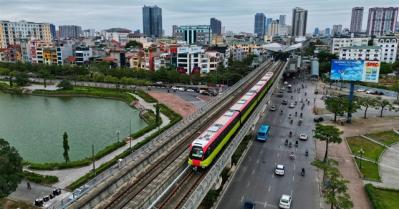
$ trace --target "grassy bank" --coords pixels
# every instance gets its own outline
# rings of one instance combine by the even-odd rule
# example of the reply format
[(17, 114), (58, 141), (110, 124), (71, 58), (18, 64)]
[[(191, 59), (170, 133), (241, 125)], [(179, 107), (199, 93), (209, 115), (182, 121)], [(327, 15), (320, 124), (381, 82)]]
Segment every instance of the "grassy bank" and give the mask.
[(374, 209), (398, 209), (399, 207), (399, 190), (393, 190), (389, 189), (377, 188), (370, 184), (366, 184), (365, 188), (369, 198), (372, 203)]
[(136, 94), (144, 100), (149, 103), (156, 103), (157, 101), (157, 100), (148, 94), (144, 91), (140, 89), (136, 90), (134, 93)]
[(369, 137), (384, 144), (388, 146), (392, 145), (394, 143), (399, 142), (399, 134), (397, 134), (393, 131), (385, 131), (383, 132), (375, 133), (367, 135)]
[(42, 90), (36, 90), (32, 92), (34, 95), (51, 96), (71, 96), (69, 97), (76, 96), (94, 97), (105, 98), (116, 99), (121, 100), (126, 102), (130, 105), (133, 101), (137, 101), (137, 98), (127, 92), (128, 91), (120, 90), (103, 88), (91, 87), (75, 87), (71, 90), (58, 90), (54, 91)]
[(44, 175), (39, 174), (27, 171), (23, 171), (23, 176), (29, 181), (34, 182), (39, 184), (50, 185), (58, 182), (59, 181), (58, 177), (54, 176)]
[[(102, 164), (100, 167), (96, 168), (96, 169), (95, 173), (98, 174), (103, 172), (104, 171), (117, 163), (119, 159), (123, 159), (124, 158), (136, 150), (137, 150), (150, 141), (156, 137), (164, 131), (168, 129), (181, 120), (182, 118), (181, 116), (174, 112), (166, 106), (162, 104), (160, 104), (160, 112), (167, 116), (170, 120), (170, 123), (166, 126), (160, 129), (160, 131), (155, 132), (149, 136), (146, 137), (143, 141), (139, 142), (130, 149), (130, 148), (125, 151), (119, 155), (114, 157), (114, 158), (106, 163)], [(67, 189), (73, 190), (83, 185), (95, 177), (94, 172), (89, 172), (75, 181), (66, 187), (69, 188)]]

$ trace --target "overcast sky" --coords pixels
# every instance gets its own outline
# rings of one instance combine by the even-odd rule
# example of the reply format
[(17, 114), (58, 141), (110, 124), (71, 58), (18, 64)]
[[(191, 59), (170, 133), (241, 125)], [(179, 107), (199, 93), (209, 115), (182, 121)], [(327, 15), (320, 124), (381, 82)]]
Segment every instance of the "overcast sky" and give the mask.
[(365, 6), (365, 12), (363, 28), (366, 29), (366, 23), (368, 8), (378, 6), (382, 7), (399, 6), (399, 0), (144, 0), (26, 0), (0, 0), (0, 20), (5, 20), (16, 21), (23, 20), (41, 22), (48, 22), (57, 25), (70, 24), (81, 25), (84, 29), (89, 28), (95, 28), (96, 30), (105, 29), (113, 27), (121, 27), (133, 30), (140, 29), (142, 32), (142, 5), (157, 5), (162, 8), (163, 16), (163, 28), (167, 34), (170, 34), (172, 25), (203, 24), (209, 24), (210, 17), (215, 17), (221, 20), (226, 31), (231, 30), (237, 32), (243, 31), (248, 32), (253, 32), (254, 18), (254, 14), (258, 12), (263, 12), (268, 17), (277, 18), (281, 14), (287, 15), (287, 23), (291, 25), (292, 8), (298, 6), (308, 10), (308, 25), (307, 32), (313, 32), (315, 27), (325, 28), (330, 27), (334, 24), (341, 24), (345, 27), (349, 27), (351, 12), (351, 8), (357, 6)]

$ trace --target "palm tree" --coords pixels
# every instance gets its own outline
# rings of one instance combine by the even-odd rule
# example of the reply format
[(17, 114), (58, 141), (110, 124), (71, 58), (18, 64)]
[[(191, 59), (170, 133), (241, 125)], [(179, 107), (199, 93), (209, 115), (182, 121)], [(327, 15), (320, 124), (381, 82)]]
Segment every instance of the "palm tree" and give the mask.
[(314, 137), (322, 141), (324, 141), (326, 142), (326, 146), (325, 155), (323, 161), (325, 163), (328, 157), (328, 149), (329, 143), (341, 143), (342, 141), (342, 137), (341, 139), (340, 134), (342, 134), (342, 131), (335, 127), (330, 125), (326, 125), (318, 124), (317, 123)]

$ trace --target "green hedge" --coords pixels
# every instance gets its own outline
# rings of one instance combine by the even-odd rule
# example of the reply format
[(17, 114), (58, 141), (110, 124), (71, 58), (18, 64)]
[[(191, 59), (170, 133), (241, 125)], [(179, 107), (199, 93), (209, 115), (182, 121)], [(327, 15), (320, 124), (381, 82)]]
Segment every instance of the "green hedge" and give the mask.
[(21, 88), (17, 87), (12, 87), (5, 83), (1, 82), (0, 83), (0, 91), (7, 93), (18, 94), (22, 94), (22, 90), (23, 91)]
[[(139, 142), (130, 149), (130, 148), (106, 163), (102, 164), (99, 168), (96, 168), (96, 174), (98, 174), (104, 171), (117, 163), (119, 158), (120, 159), (127, 157), (132, 151), (133, 153), (136, 149), (137, 150), (150, 141), (156, 137), (164, 131), (168, 129), (175, 124), (180, 121), (182, 117), (165, 106), (166, 105), (161, 104), (160, 107), (160, 112), (168, 116), (171, 121), (168, 125), (160, 129), (160, 131), (155, 132), (149, 136), (144, 139), (143, 141)], [(69, 188), (67, 189), (73, 190), (83, 185), (95, 177), (94, 173), (93, 172), (89, 172), (75, 181), (66, 187)]]
[(371, 184), (366, 184), (365, 189), (372, 204), (374, 209), (395, 209), (399, 208), (399, 190), (388, 189), (378, 188), (375, 187)]
[[(68, 163), (62, 163), (58, 162), (54, 163), (30, 163), (28, 162), (30, 169), (41, 170), (49, 170), (64, 169), (80, 167), (89, 165), (93, 162), (91, 157), (87, 157), (81, 160), (73, 161), (72, 161)], [(95, 154), (95, 159), (97, 160), (101, 158), (119, 148), (125, 145), (127, 143), (124, 141), (119, 141), (121, 142), (116, 142), (106, 147)]]
[(151, 96), (141, 89), (137, 89), (135, 92), (135, 94), (136, 94), (144, 100), (149, 103), (156, 103), (157, 101), (156, 99)]
[(50, 185), (55, 183), (59, 181), (58, 177), (56, 176), (43, 175), (27, 171), (23, 171), (23, 176), (28, 180), (32, 182), (34, 182), (40, 184)]

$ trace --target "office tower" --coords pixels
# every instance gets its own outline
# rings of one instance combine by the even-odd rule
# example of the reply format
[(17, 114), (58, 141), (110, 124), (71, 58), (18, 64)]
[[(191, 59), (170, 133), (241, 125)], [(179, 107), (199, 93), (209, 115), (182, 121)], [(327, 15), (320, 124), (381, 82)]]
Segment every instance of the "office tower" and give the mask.
[(279, 24), (281, 25), (285, 25), (286, 23), (286, 15), (280, 15), (279, 18)]
[(320, 35), (320, 31), (318, 27), (316, 27), (313, 34), (315, 36), (319, 36)]
[(292, 24), (292, 36), (304, 36), (306, 35), (307, 19), (308, 11), (298, 7), (297, 7), (293, 9)]
[(326, 36), (330, 36), (331, 35), (331, 31), (330, 28), (326, 28), (324, 34)]
[(342, 27), (344, 26), (340, 25), (333, 25), (332, 34), (334, 36), (338, 36), (342, 34)]
[(54, 24), (50, 24), (50, 30), (52, 38), (52, 39), (56, 39), (57, 37), (56, 26)]
[(352, 12), (350, 28), (350, 32), (353, 33), (360, 33), (362, 30), (362, 26), (363, 16), (364, 8), (362, 7), (354, 7), (353, 9), (352, 7)]
[(219, 35), (223, 34), (221, 33), (222, 29), (222, 25), (221, 21), (215, 18), (211, 18), (210, 21), (210, 25), (212, 32), (212, 34)]
[(60, 39), (73, 38), (79, 38), (82, 34), (82, 28), (80, 26), (72, 25), (61, 25), (63, 26), (59, 26), (59, 33)]
[(178, 26), (177, 25), (173, 25), (172, 28), (172, 37), (176, 37), (177, 33)]
[(155, 5), (156, 6), (144, 6), (143, 9), (143, 32), (145, 36), (150, 37), (162, 37), (163, 30), (162, 27), (162, 9), (159, 7)]
[(0, 21), (0, 48), (7, 48), (7, 46), (17, 44), (24, 39), (37, 39), (48, 42), (51, 42), (52, 38), (51, 28), (51, 24), (45, 23), (38, 23), (23, 21), (16, 22), (4, 21)]
[(272, 20), (272, 21), (268, 26), (268, 30), (267, 35), (272, 36), (279, 35), (279, 20)]
[(387, 7), (385, 8), (375, 7), (369, 9), (368, 19), (367, 26), (367, 34), (370, 35), (380, 36), (386, 34), (394, 32), (396, 26), (399, 9), (398, 7)]
[(185, 26), (178, 26), (176, 36), (178, 40), (184, 41), (188, 44), (205, 45), (207, 45), (211, 43), (212, 37), (211, 29), (209, 25), (189, 25)]
[(257, 36), (263, 37), (265, 33), (266, 29), (265, 30), (266, 22), (266, 17), (264, 13), (256, 13), (255, 15), (254, 32)]
[(266, 23), (265, 30), (265, 34), (268, 30), (268, 26), (269, 27), (273, 20), (272, 18), (266, 18)]

